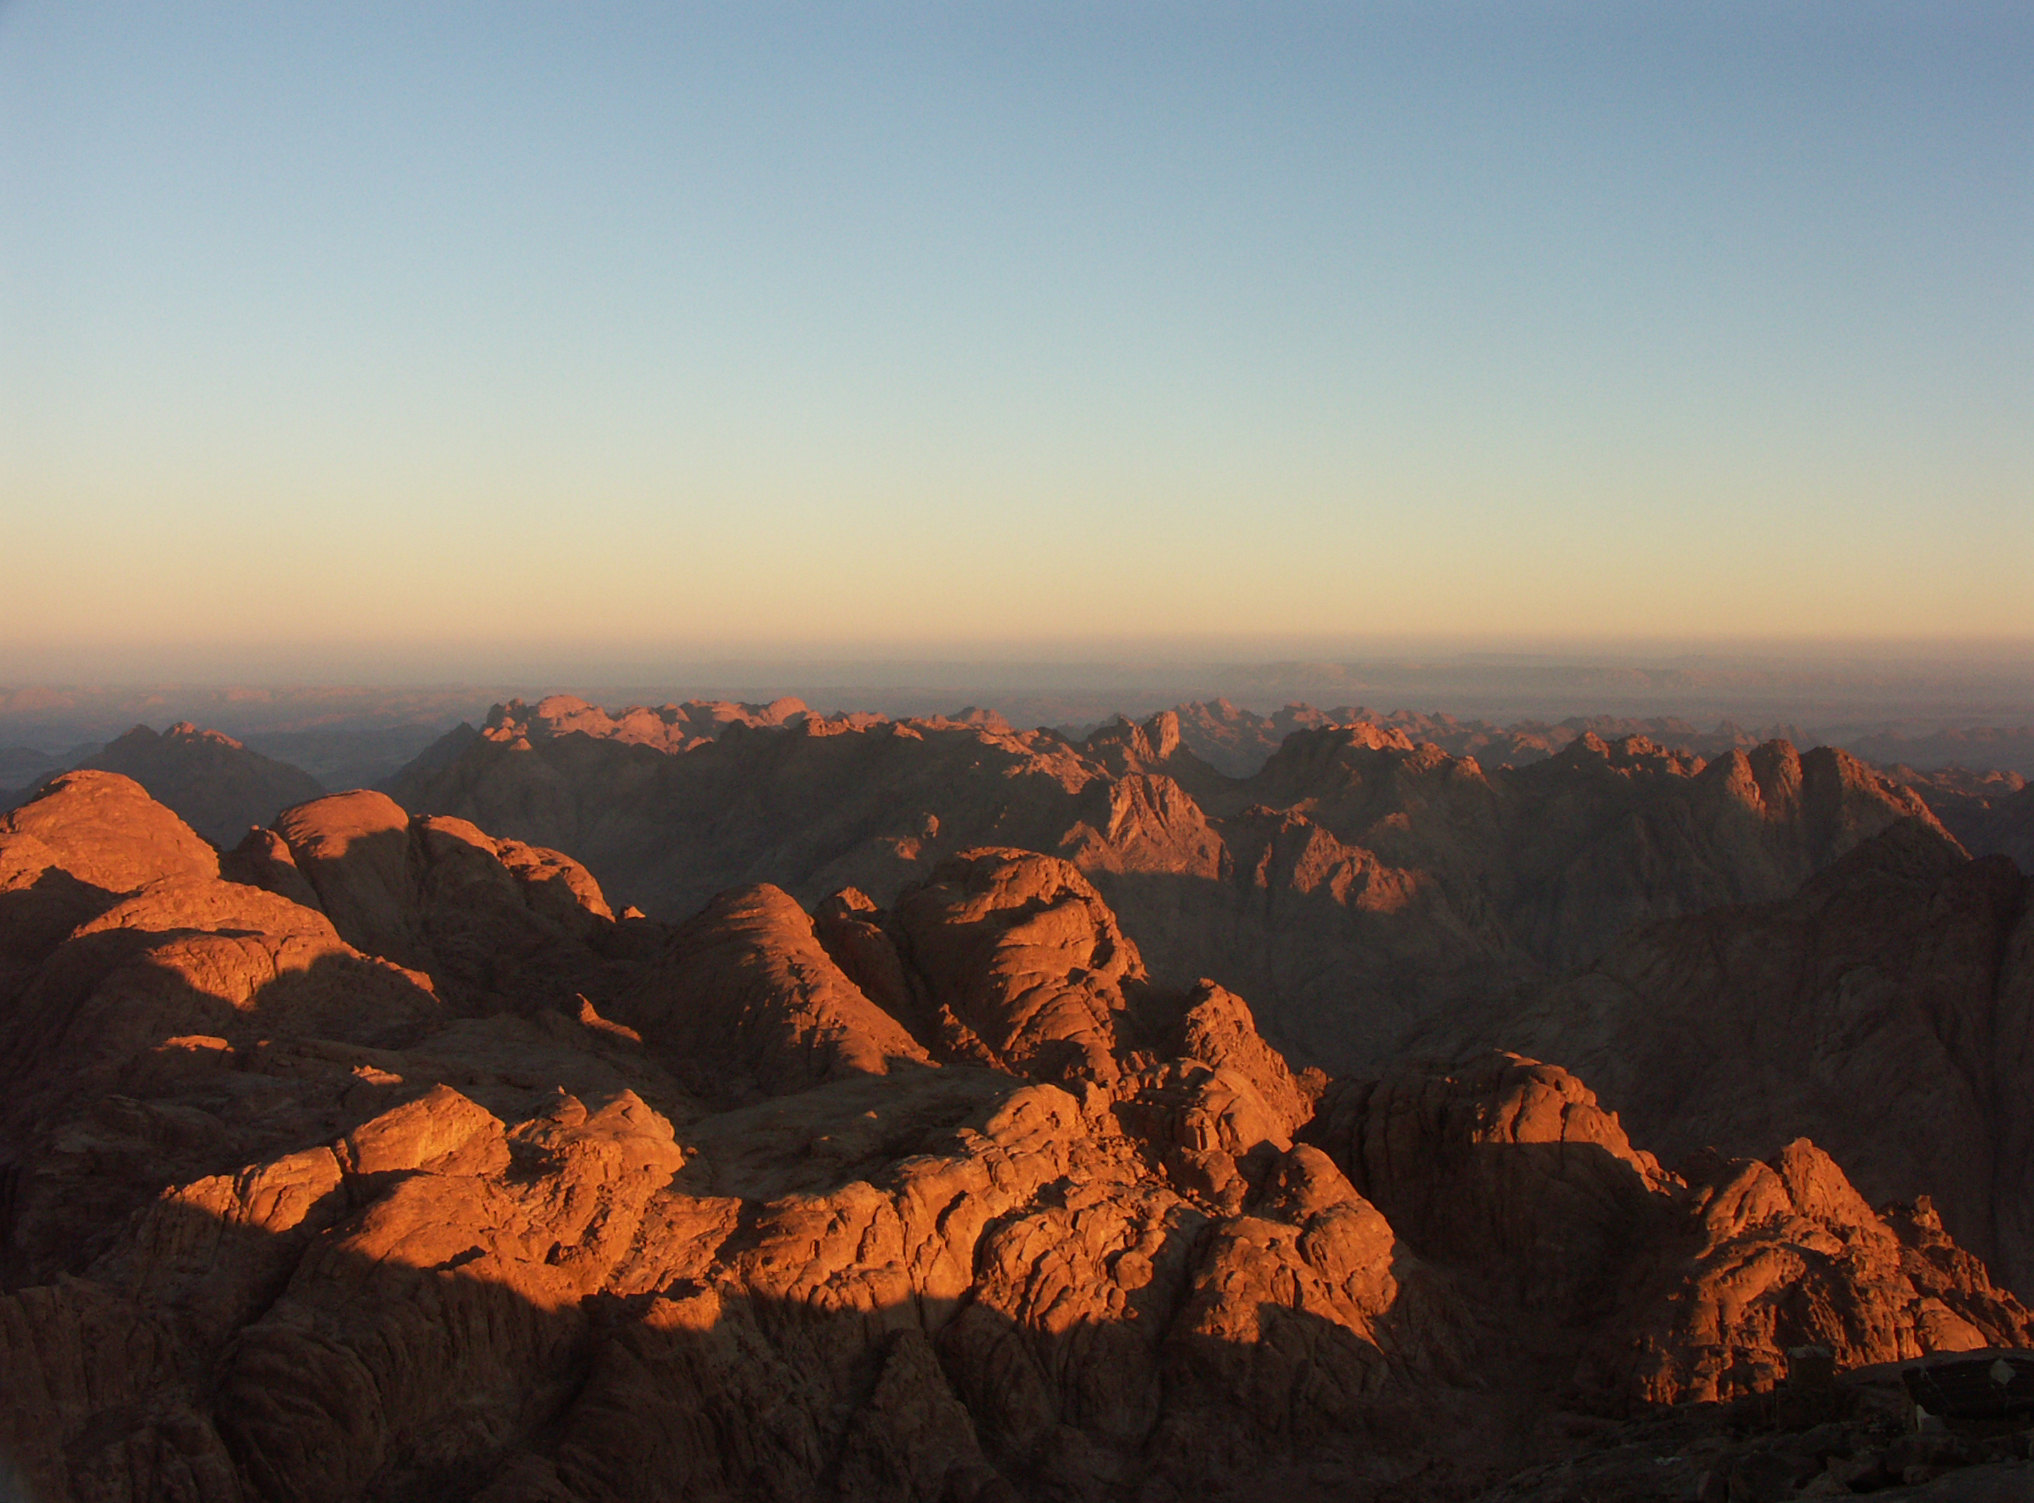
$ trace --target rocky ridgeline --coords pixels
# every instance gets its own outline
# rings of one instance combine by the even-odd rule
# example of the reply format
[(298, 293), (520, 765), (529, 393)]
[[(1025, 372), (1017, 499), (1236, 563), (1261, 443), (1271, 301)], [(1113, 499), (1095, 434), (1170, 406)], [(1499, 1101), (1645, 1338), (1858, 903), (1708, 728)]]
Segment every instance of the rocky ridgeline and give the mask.
[(1495, 770), (1373, 721), (1296, 728), (1253, 778), (1226, 778), (1193, 755), (1181, 715), (1109, 724), (1079, 743), (989, 720), (790, 719), (780, 707), (691, 707), (686, 713), (742, 726), (678, 756), (596, 732), (608, 717), (573, 700), (504, 709), (494, 720), (515, 738), (473, 741), (441, 767), (397, 784), (413, 810), (450, 813), (582, 857), (619, 898), (676, 919), (739, 883), (773, 882), (809, 906), (850, 885), (887, 907), (957, 852), (988, 843), (1052, 852), (1074, 864), (1106, 900), (1158, 984), (1178, 990), (1205, 976), (1249, 999), (1266, 1036), (1298, 1064), (1376, 1076), (1410, 1053), (1448, 1060), (1493, 1047), (1570, 1064), (1649, 1140), (1676, 1157), (1707, 1145), (1752, 1155), (1799, 1135), (1830, 1145), (1874, 1201), (1932, 1196), (1950, 1230), (2019, 1289), (2034, 1281), (2034, 1112), (2024, 1093), (2034, 1021), (2034, 909), (2026, 879), (1998, 855), (1972, 862), (1913, 791), (1838, 750), (1773, 742), (1704, 759), (1636, 736), (1607, 742), (1588, 730), (1539, 763)]
[[(185, 722), (173, 723), (160, 734), (141, 724), (71, 765), (120, 773), (141, 783), (159, 800), (173, 807), (201, 836), (223, 847), (234, 844), (253, 826), (269, 823), (280, 810), (323, 794), (326, 788), (301, 769), (254, 752), (234, 738)], [(0, 794), (0, 808), (31, 796), (39, 784), (59, 769), (44, 765), (18, 794)]]
[[(768, 880), (809, 904), (850, 885), (886, 904), (958, 851), (993, 843), (1066, 857), (1103, 891), (1163, 983), (1180, 986), (1206, 975), (1253, 999), (1271, 1036), (1296, 1057), (1333, 1069), (1381, 1069), (1410, 1034), (1476, 1000), (1595, 961), (1632, 925), (1734, 903), (1780, 899), (1862, 841), (1906, 819), (1954, 847), (1918, 797), (1841, 752), (1774, 743), (1705, 760), (1635, 737), (1609, 743), (1588, 732), (1534, 766), (1492, 768), (1373, 722), (1297, 729), (1250, 779), (1227, 778), (1192, 753), (1178, 714), (1109, 724), (1077, 744), (1049, 730), (1016, 731), (994, 718), (917, 720), (815, 716), (787, 706), (694, 705), (609, 716), (575, 699), (501, 707), (483, 730), (456, 735), (390, 786), (412, 812), (451, 815), (583, 859), (617, 901), (680, 920), (729, 887)], [(725, 727), (675, 753), (660, 727)]]
[(1803, 736), (1792, 726), (1776, 726), (1755, 732), (1726, 719), (1707, 732), (1678, 717), (1576, 716), (1560, 722), (1525, 721), (1504, 725), (1437, 712), (1393, 711), (1385, 714), (1350, 704), (1326, 710), (1296, 702), (1264, 715), (1219, 698), (1176, 706), (1182, 738), (1198, 757), (1232, 777), (1246, 777), (1256, 772), (1293, 732), (1362, 723), (1402, 734), (1415, 744), (1432, 744), (1457, 757), (1474, 757), (1486, 767), (1527, 765), (1551, 757), (1587, 733), (1608, 741), (1641, 736), (1706, 758), (1755, 747), (1778, 738), (1798, 742)]
[[(1066, 859), (1002, 847), (953, 850), (881, 901), (847, 888), (809, 905), (767, 884), (724, 891), (681, 925), (614, 915), (586, 867), (556, 852), (361, 792), (299, 805), (223, 857), (125, 777), (80, 771), (0, 822), (1, 1444), (39, 1500), (839, 1498), (917, 1500), (1550, 1497), (1575, 1476), (1620, 1476), (1618, 1498), (1701, 1498), (1837, 1475), (1905, 1482), (1905, 1461), (1851, 1400), (1825, 1396), (1821, 1439), (1746, 1443), (1743, 1406), (1775, 1403), (1805, 1350), (1847, 1370), (1935, 1351), (2029, 1344), (2034, 1323), (1921, 1202), (1874, 1211), (1828, 1154), (1798, 1139), (1662, 1166), (1572, 1074), (1516, 1055), (1337, 1079), (1290, 1069), (1231, 990), (1162, 980), (1098, 886)], [(878, 749), (913, 729), (854, 734)]]

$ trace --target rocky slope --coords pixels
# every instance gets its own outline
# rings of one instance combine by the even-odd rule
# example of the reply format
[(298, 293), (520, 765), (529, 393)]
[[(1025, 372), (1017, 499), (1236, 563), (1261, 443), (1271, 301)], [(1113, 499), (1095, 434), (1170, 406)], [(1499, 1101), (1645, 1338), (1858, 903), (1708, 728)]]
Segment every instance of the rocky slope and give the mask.
[[(180, 721), (159, 734), (142, 724), (71, 765), (118, 773), (134, 779), (205, 838), (221, 846), (232, 846), (253, 826), (269, 824), (282, 809), (320, 795), (325, 791), (315, 778), (293, 766), (256, 753), (229, 736)], [(32, 786), (15, 797), (26, 797), (34, 791)]]
[[(1295, 1075), (1220, 985), (1164, 986), (1096, 887), (1066, 860), (1005, 848), (958, 851), (883, 905), (847, 890), (810, 909), (768, 885), (723, 892), (682, 926), (614, 916), (588, 871), (564, 856), (359, 793), (300, 805), (223, 857), (127, 778), (79, 771), (0, 822), (0, 1372), (0, 1445), (40, 1500), (863, 1498), (870, 1499), (1464, 1498), (1522, 1466), (1554, 1466), (1605, 1427), (1683, 1400), (1679, 1424), (1772, 1390), (1812, 1348), (1841, 1368), (2034, 1339), (2034, 1319), (1919, 1205), (1872, 1210), (1824, 1152), (1800, 1140), (1663, 1168), (1572, 1074), (1516, 1056), (1366, 1079)], [(1708, 1452), (1655, 1444), (1643, 1497), (1695, 1497)]]
[[(1339, 1069), (1379, 1068), (1403, 1036), (1471, 1000), (1596, 959), (1629, 925), (1728, 903), (1783, 897), (1862, 838), (1909, 818), (1947, 842), (1920, 799), (1839, 752), (1773, 743), (1706, 762), (1634, 737), (1610, 744), (1588, 732), (1534, 766), (1491, 769), (1373, 722), (1298, 730), (1252, 778), (1230, 779), (1193, 753), (1177, 715), (1106, 725), (1077, 745), (1048, 730), (1016, 732), (1002, 722), (814, 716), (777, 707), (674, 707), (610, 717), (576, 700), (502, 706), (482, 730), (452, 737), (390, 786), (411, 811), (453, 815), (583, 859), (617, 900), (661, 918), (684, 918), (725, 887), (771, 881), (809, 904), (849, 884), (885, 903), (957, 850), (990, 843), (1062, 854), (1102, 889), (1161, 981), (1180, 986), (1206, 975), (1252, 998), (1274, 1040), (1305, 1061)], [(728, 729), (674, 752), (658, 727), (716, 718)]]
[(1924, 773), (1902, 765), (1888, 769), (1889, 775), (1918, 794), (1948, 831), (1974, 856), (1997, 854), (2009, 857), (2024, 872), (2034, 872), (2034, 792), (2019, 773), (1951, 768)]
[(2016, 1287), (2034, 1287), (2034, 1109), (2026, 1085), (2034, 1075), (2034, 885), (2002, 856), (1968, 861), (1910, 824), (1865, 842), (1784, 902), (1717, 909), (1639, 930), (1587, 971), (1532, 995), (1469, 1010), (1437, 1027), (1424, 1046), (1442, 1053), (1496, 1044), (1559, 1059), (1588, 1078), (1641, 1137), (1672, 1156), (1710, 1145), (1740, 1153), (1784, 1136), (1807, 1134), (1836, 1154), (1866, 1195), (1878, 1198), (1929, 1191), (1956, 1237), (1988, 1258)]

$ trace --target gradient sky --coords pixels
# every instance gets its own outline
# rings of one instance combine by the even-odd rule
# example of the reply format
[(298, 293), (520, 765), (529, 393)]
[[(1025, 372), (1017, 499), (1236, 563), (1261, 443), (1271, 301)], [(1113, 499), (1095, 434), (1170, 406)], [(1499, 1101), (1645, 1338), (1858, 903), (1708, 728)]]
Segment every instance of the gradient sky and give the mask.
[(613, 655), (1325, 650), (1370, 641), (2034, 639), (2034, 7), (1957, 5), (244, 5), (0, 2), (0, 674), (352, 668), (431, 657), (509, 672), (539, 646)]

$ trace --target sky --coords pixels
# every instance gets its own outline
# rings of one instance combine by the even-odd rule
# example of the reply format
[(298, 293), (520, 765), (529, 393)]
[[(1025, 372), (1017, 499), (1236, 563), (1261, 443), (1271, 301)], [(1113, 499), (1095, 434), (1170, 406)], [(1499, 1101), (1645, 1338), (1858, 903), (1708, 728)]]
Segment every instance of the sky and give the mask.
[(1392, 644), (1928, 643), (2008, 654), (2034, 645), (2034, 13), (2025, 4), (435, 4), (297, 6), (0, 0), (0, 673), (10, 678), (516, 670), (539, 659), (620, 665), (780, 653), (954, 658), (1324, 654)]

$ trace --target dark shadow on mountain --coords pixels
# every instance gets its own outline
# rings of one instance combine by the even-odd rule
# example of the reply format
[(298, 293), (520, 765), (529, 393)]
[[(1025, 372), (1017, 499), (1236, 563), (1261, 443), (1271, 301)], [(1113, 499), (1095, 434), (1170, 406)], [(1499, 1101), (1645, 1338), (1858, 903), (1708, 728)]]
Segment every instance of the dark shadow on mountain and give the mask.
[(1311, 891), (1290, 885), (1256, 887), (1231, 879), (1141, 871), (1093, 873), (1093, 879), (1150, 965), (1155, 983), (1178, 989), (1205, 976), (1249, 999), (1267, 1038), (1294, 1060), (1336, 1072), (1377, 1070), (1394, 1057), (1400, 1040), (1420, 1019), (1462, 997), (1487, 995), (1544, 974), (1530, 958), (1459, 921), (1430, 895), (1412, 894), (1403, 903), (1351, 904), (1325, 883)]
[(54, 865), (43, 870), (30, 885), (0, 892), (0, 937), (5, 937), (1, 955), (19, 964), (31, 964), (48, 954), (74, 929), (111, 909), (122, 899), (122, 895), (85, 882)]

